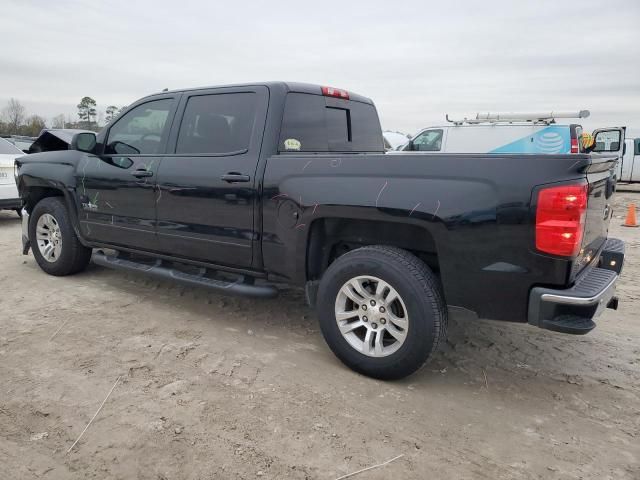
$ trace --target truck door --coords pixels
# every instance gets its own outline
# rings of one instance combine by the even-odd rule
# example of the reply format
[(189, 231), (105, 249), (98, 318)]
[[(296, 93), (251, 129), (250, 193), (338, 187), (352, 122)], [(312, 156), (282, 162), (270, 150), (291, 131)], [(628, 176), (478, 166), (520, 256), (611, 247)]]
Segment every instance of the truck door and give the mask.
[(77, 205), (81, 229), (84, 236), (94, 241), (148, 250), (157, 250), (155, 227), (156, 174), (168, 140), (173, 113), (178, 102), (176, 95), (159, 95), (135, 105), (113, 123), (106, 133), (101, 133), (98, 139), (100, 151), (95, 155), (88, 155), (79, 163), (77, 171)]
[(595, 141), (595, 145), (592, 152), (614, 154), (618, 156), (618, 164), (615, 170), (617, 179), (621, 181), (623, 173), (623, 155), (625, 148), (625, 135), (626, 127), (614, 127), (608, 128), (597, 129), (593, 131), (593, 136)]
[(157, 231), (161, 250), (169, 255), (218, 264), (239, 267), (251, 267), (253, 246), (257, 238), (254, 217), (260, 180), (256, 176), (268, 101), (268, 89), (261, 87), (223, 88), (196, 91), (185, 94), (181, 100), (170, 142), (172, 151), (163, 158), (158, 174)]

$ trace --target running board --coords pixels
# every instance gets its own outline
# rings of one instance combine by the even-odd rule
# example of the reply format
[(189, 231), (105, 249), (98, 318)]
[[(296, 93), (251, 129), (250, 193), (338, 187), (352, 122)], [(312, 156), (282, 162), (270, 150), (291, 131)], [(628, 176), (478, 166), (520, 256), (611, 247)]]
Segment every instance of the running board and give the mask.
[(141, 263), (111, 255), (107, 255), (100, 251), (94, 251), (92, 258), (93, 263), (104, 267), (145, 274), (159, 279), (175, 281), (186, 285), (206, 288), (228, 294), (265, 298), (277, 297), (278, 291), (273, 285), (256, 285), (246, 282), (244, 275), (235, 281), (228, 281), (209, 278), (204, 276), (206, 269), (201, 269), (201, 274), (191, 274), (163, 266), (161, 261), (151, 264)]

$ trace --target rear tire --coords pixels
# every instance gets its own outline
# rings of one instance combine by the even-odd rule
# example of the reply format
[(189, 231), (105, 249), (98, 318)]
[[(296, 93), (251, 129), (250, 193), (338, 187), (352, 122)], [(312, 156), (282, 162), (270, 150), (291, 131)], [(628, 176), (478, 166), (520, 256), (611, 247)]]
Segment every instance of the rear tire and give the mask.
[(47, 197), (40, 201), (32, 211), (29, 221), (29, 237), (35, 259), (42, 270), (51, 275), (64, 276), (80, 272), (86, 268), (90, 260), (92, 250), (82, 245), (76, 235), (71, 223), (68, 211), (61, 197)]
[(425, 263), (412, 254), (399, 248), (384, 246), (367, 246), (344, 254), (331, 264), (323, 276), (319, 287), (317, 307), (321, 330), (330, 348), (343, 363), (352, 369), (367, 376), (386, 380), (404, 378), (422, 367), (439, 344), (446, 336), (447, 310), (438, 279)]

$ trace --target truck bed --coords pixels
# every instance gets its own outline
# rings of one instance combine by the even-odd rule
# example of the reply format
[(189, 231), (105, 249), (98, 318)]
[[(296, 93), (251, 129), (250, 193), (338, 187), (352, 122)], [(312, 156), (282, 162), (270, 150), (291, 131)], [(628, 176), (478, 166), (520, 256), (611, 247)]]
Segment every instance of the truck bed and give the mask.
[[(302, 284), (308, 275), (308, 265), (300, 260), (305, 251), (308, 235), (320, 229), (324, 231), (334, 229), (336, 235), (351, 234), (353, 243), (366, 242), (366, 225), (354, 230), (345, 222), (331, 220), (337, 218), (371, 222), (379, 232), (386, 229), (390, 235), (399, 231), (406, 232), (406, 247), (424, 252), (425, 257), (436, 257), (432, 264), (439, 271), (448, 305), (475, 312), (479, 317), (526, 321), (529, 290), (534, 285), (564, 287), (571, 285), (578, 273), (588, 265), (604, 242), (609, 220), (602, 217), (606, 185), (615, 159), (593, 155), (535, 155), (457, 154), (301, 154), (287, 153), (268, 157), (265, 172), (263, 197), (263, 249), (264, 267), (273, 277)], [(535, 252), (533, 194), (537, 185), (589, 179), (590, 195), (584, 250), (574, 259), (543, 255)]]

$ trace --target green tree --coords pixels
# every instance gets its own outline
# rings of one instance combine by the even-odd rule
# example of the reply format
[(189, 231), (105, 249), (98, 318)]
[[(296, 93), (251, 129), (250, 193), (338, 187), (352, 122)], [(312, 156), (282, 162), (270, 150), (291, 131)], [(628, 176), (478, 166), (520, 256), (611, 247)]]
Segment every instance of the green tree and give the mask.
[(96, 108), (96, 102), (92, 97), (85, 96), (81, 100), (77, 106), (78, 110), (78, 116), (81, 122), (84, 122), (85, 128), (89, 129), (92, 123), (92, 119), (95, 118), (97, 112), (95, 106)]

